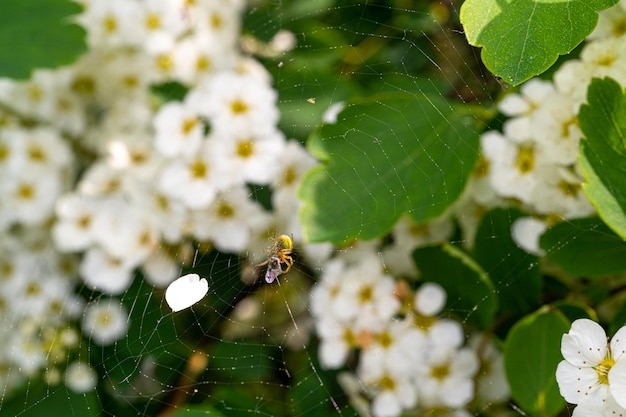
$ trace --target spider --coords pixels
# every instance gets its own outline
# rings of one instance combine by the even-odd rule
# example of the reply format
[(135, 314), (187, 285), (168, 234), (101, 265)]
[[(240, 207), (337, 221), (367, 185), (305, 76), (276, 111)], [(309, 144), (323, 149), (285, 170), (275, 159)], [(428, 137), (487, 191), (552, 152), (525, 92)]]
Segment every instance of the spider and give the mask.
[[(294, 262), (291, 256), (293, 248), (293, 235), (290, 237), (283, 234), (278, 237), (273, 239), (273, 244), (271, 249), (266, 250), (264, 251), (271, 254), (269, 258), (256, 266), (263, 266), (269, 264), (267, 273), (266, 274), (266, 282), (271, 283), (279, 274), (286, 273), (292, 268)], [(283, 262), (287, 267), (283, 272), (281, 265)]]

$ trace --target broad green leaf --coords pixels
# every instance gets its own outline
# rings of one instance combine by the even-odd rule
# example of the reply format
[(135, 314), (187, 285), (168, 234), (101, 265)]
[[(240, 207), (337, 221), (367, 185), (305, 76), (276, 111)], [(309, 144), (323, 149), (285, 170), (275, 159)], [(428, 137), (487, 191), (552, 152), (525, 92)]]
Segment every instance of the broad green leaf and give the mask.
[(413, 256), (424, 282), (436, 282), (446, 290), (447, 298), (446, 308), (457, 314), (463, 319), (467, 319), (478, 324), (483, 329), (488, 328), (491, 324), (497, 310), (497, 298), (495, 294), (494, 287), (488, 276), (468, 255), (453, 245), (445, 244), (446, 245), (420, 248), (414, 251)]
[(0, 76), (25, 79), (29, 77), (31, 72), (35, 68), (52, 68), (71, 63), (81, 54), (86, 51), (85, 36), (85, 30), (72, 22), (72, 17), (82, 9), (76, 2), (68, 0), (0, 0), (0, 68)]
[(609, 331), (611, 335), (615, 334), (621, 327), (626, 326), (626, 302), (624, 302), (619, 309), (613, 319), (611, 323)]
[(458, 198), (477, 160), (478, 136), (472, 125), (474, 118), (463, 109), (453, 107), (439, 95), (418, 94), (414, 95), (390, 93), (383, 94), (348, 105), (338, 116), (337, 123), (322, 125), (309, 139), (308, 148), (322, 163), (307, 173), (300, 186), (299, 195), (303, 203), (300, 216), (308, 240), (341, 243), (357, 238), (370, 239), (388, 232), (403, 212), (407, 212), (416, 223), (423, 223), (440, 215)]
[(595, 27), (598, 19), (597, 11), (613, 6), (618, 0), (466, 0), (461, 7), (460, 18), (470, 45), (482, 48), (481, 56), (484, 63), (491, 72), (513, 85), (517, 85), (543, 72), (553, 65), (559, 56), (571, 52)]
[[(319, 417), (337, 416), (346, 417), (358, 417), (357, 413), (349, 406), (344, 403), (345, 394), (338, 382), (338, 377), (336, 371), (324, 369), (319, 363), (317, 355), (319, 347), (317, 343), (312, 342), (307, 347), (306, 351), (297, 352), (290, 356), (288, 363), (291, 377), (291, 386), (289, 390), (290, 407), (293, 411), (291, 415), (296, 416)], [(340, 407), (341, 413), (337, 413), (336, 406)], [(315, 367), (315, 375), (311, 372)]]
[(230, 417), (249, 417), (261, 415), (272, 416), (279, 416), (286, 415), (283, 410), (283, 403), (279, 403), (277, 399), (271, 397), (272, 393), (276, 394), (276, 390), (261, 393), (255, 392), (254, 387), (249, 384), (220, 384), (215, 387), (210, 396), (209, 400), (213, 407), (219, 411), (225, 416)]
[(592, 308), (585, 304), (571, 301), (559, 300), (551, 304), (551, 306), (557, 309), (571, 322), (581, 318), (587, 318), (595, 321), (599, 321), (597, 314)]
[(584, 104), (580, 109), (579, 116), (580, 125), (586, 139), (581, 140), (579, 162), (586, 181), (583, 185), (583, 189), (603, 220), (622, 238), (626, 240), (626, 119), (624, 115), (626, 111), (626, 96), (621, 86), (610, 78), (593, 80), (588, 90), (588, 104)]
[(101, 374), (106, 375), (107, 382), (115, 386), (117, 396), (133, 395), (134, 385), (145, 378), (146, 367), (152, 367), (160, 373), (152, 375), (152, 381), (155, 385), (173, 383), (180, 375), (188, 349), (181, 344), (174, 320), (179, 318), (180, 314), (172, 314), (163, 299), (162, 292), (155, 291), (154, 287), (147, 283), (139, 273), (129, 287), (119, 299), (129, 315), (128, 321), (129, 327), (126, 335), (114, 343), (100, 347), (92, 343), (89, 350), (90, 362), (96, 366)]
[(548, 259), (558, 265), (566, 272), (573, 275), (592, 277), (626, 272), (626, 243), (597, 218), (576, 219), (562, 222), (548, 229), (540, 239), (540, 247), (546, 251)]
[(47, 417), (65, 417), (70, 416), (93, 417), (98, 417), (102, 415), (102, 407), (99, 400), (98, 395), (95, 390), (82, 394), (75, 393), (63, 385), (59, 386), (49, 386), (40, 381), (29, 381), (27, 385), (27, 389), (12, 396), (8, 400), (0, 399), (0, 415), (5, 416), (36, 417), (46, 416)]
[(167, 414), (171, 417), (222, 417), (225, 415), (218, 411), (210, 405), (183, 405), (178, 408), (173, 414)]
[(498, 290), (500, 313), (509, 312), (524, 314), (535, 309), (538, 305), (542, 288), (542, 282), (536, 257), (519, 248), (512, 239), (511, 228), (514, 221), (524, 215), (517, 209), (495, 209), (483, 217), (477, 231), (474, 246), (474, 255), (476, 260), (489, 275), (494, 285)]
[(527, 415), (540, 416), (549, 416), (554, 415), (564, 407), (565, 403), (559, 392), (555, 374), (558, 363), (563, 359), (560, 352), (561, 336), (569, 330), (570, 324), (563, 314), (555, 308), (546, 306), (520, 320), (510, 331), (506, 339), (503, 352), (505, 370), (513, 398)]
[(275, 368), (281, 367), (282, 363), (273, 363), (272, 359), (273, 357), (271, 349), (269, 345), (249, 342), (240, 342), (223, 340), (217, 343), (214, 348), (209, 354), (209, 364), (207, 370), (221, 373), (227, 381), (263, 381), (268, 379)]

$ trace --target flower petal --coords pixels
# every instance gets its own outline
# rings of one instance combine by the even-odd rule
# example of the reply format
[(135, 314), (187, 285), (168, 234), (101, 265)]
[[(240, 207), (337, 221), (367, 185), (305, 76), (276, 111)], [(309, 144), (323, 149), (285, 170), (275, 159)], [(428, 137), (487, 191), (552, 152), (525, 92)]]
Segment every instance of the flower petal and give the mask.
[(601, 326), (597, 323), (588, 319), (578, 319), (572, 323), (570, 331), (562, 337), (561, 351), (565, 359), (571, 364), (578, 367), (590, 367), (598, 365), (604, 358), (607, 352), (607, 341), (606, 334)]
[(601, 417), (605, 416), (605, 407), (601, 405), (578, 405), (574, 410), (572, 417)]
[(612, 356), (614, 360), (619, 361), (622, 356), (626, 351), (626, 326), (620, 328), (612, 338), (610, 343)]
[(624, 358), (616, 362), (611, 368), (608, 375), (609, 383), (609, 390), (615, 400), (621, 407), (626, 408), (626, 358)]
[(556, 373), (556, 377), (560, 392), (566, 401), (572, 404), (579, 404), (583, 403), (590, 404), (601, 404), (605, 398), (607, 393), (607, 389), (606, 385), (600, 384), (596, 373), (593, 369), (588, 367), (584, 368), (573, 366), (569, 362), (564, 360), (559, 363)]
[(379, 417), (391, 417), (400, 416), (402, 409), (398, 400), (396, 396), (392, 393), (387, 391), (383, 391), (375, 398), (372, 404), (372, 409), (374, 416)]
[(165, 295), (165, 299), (174, 312), (182, 310), (191, 306), (201, 300), (208, 293), (208, 281), (204, 278), (200, 279), (199, 274), (189, 274), (179, 278), (171, 283), (166, 290)]

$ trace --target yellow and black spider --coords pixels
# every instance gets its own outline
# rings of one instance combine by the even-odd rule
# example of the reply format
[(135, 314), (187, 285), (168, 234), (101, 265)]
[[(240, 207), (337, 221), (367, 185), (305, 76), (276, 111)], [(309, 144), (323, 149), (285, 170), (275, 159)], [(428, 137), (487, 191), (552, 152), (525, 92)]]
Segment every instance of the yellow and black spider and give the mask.
[(264, 266), (271, 262), (271, 269), (278, 273), (276, 265), (272, 265), (277, 261), (281, 264), (286, 264), (287, 268), (279, 273), (287, 273), (293, 265), (294, 262), (291, 256), (293, 248), (293, 235), (290, 237), (283, 234), (278, 237), (273, 239), (273, 243), (272, 248), (264, 251), (271, 254), (268, 259), (261, 263), (255, 266)]

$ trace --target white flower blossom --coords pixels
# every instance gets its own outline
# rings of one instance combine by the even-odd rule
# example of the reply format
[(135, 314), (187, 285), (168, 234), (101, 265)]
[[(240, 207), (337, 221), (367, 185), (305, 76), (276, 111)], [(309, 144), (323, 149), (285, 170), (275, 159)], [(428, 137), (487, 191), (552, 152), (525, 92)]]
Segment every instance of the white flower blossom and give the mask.
[(77, 361), (71, 363), (66, 370), (65, 381), (66, 386), (75, 393), (85, 393), (94, 389), (97, 383), (97, 375), (94, 369), (88, 364), (84, 362)]
[(83, 332), (95, 342), (100, 345), (109, 345), (126, 335), (129, 326), (128, 319), (128, 311), (120, 301), (113, 298), (101, 299), (90, 303), (86, 306), (82, 322), (82, 326)]
[(546, 231), (548, 226), (545, 222), (535, 218), (529, 217), (521, 217), (513, 222), (511, 229), (513, 241), (521, 248), (527, 252), (534, 255), (541, 256), (546, 252), (539, 247), (539, 240), (542, 234)]
[(197, 152), (204, 137), (204, 127), (195, 110), (191, 109), (184, 103), (173, 102), (165, 105), (161, 108), (154, 118), (155, 138), (155, 148), (164, 155), (170, 157), (178, 155), (192, 155)]
[(626, 349), (626, 327), (621, 327), (608, 344), (605, 330), (597, 323), (588, 319), (579, 319), (573, 322), (569, 332), (563, 335), (561, 345), (561, 352), (564, 358), (557, 367), (556, 376), (560, 392), (566, 401), (570, 403), (585, 406), (589, 406), (593, 409), (600, 409), (612, 406), (611, 397), (621, 408), (626, 408)]

